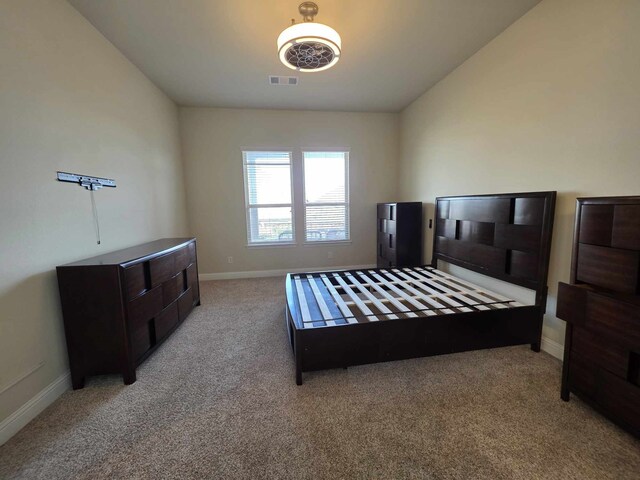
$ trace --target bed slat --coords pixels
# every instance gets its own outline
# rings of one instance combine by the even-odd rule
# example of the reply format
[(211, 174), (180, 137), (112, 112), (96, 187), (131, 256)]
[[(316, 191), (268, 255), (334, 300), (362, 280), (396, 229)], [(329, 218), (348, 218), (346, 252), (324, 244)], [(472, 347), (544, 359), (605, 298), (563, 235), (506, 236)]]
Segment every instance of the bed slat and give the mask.
[(447, 295), (458, 300), (463, 303), (458, 308), (464, 312), (468, 312), (475, 311), (471, 308), (481, 303), (470, 298), (459, 292), (439, 283), (434, 282), (434, 279), (422, 273), (412, 270), (411, 274), (422, 279), (424, 283), (426, 283), (435, 289), (440, 289)]
[(431, 284), (427, 278), (420, 280), (414, 277), (412, 277), (403, 271), (398, 270), (394, 272), (400, 276), (408, 281), (410, 281), (417, 286), (427, 292), (433, 297), (438, 299), (449, 305), (448, 309), (452, 307), (460, 309), (464, 307), (464, 305), (451, 297), (450, 295), (447, 295), (433, 288), (432, 288)]
[(394, 297), (388, 294), (388, 292), (372, 282), (369, 277), (360, 271), (355, 272), (362, 277), (366, 281), (371, 283), (372, 288), (373, 288), (382, 295), (392, 304), (401, 311), (411, 317), (417, 317), (418, 315), (410, 310), (410, 309), (400, 302)]
[(314, 279), (311, 275), (307, 275), (307, 279), (310, 286), (312, 290), (319, 307), (324, 320), (325, 320), (327, 326), (335, 326), (336, 324), (331, 313), (327, 304)]
[[(360, 283), (353, 275), (347, 274), (350, 280), (359, 291), (365, 295), (372, 303), (374, 305), (383, 313), (386, 314), (387, 319), (396, 319), (399, 317), (395, 314), (387, 307), (375, 297), (364, 287)], [(334, 273), (334, 277), (338, 278), (340, 282), (344, 283), (343, 288), (346, 284), (338, 274)], [(355, 300), (357, 298), (360, 303), (362, 303), (360, 298), (356, 294), (351, 297)], [(354, 292), (350, 289), (349, 289), (352, 293)]]
[[(408, 302), (410, 303), (418, 309), (422, 311), (427, 315), (436, 315), (437, 313), (433, 311), (433, 309), (424, 305), (418, 301), (415, 297), (411, 297), (395, 286), (395, 282), (391, 282), (386, 284), (393, 291)], [(369, 270), (369, 272), (375, 279), (384, 284), (384, 279), (372, 270)], [(408, 287), (416, 293), (420, 293), (413, 289), (414, 288)], [(432, 302), (436, 304), (438, 302)], [(416, 297), (421, 298), (421, 296)]]
[(358, 323), (354, 315), (341, 297), (325, 274), (321, 274), (320, 277), (323, 282), (329, 291), (341, 312), (348, 323)]
[[(426, 302), (433, 307), (437, 309), (447, 309), (447, 306), (433, 299), (434, 296), (432, 295), (427, 296), (420, 292), (408, 283), (401, 280), (396, 277), (396, 276), (385, 270), (381, 270), (381, 273), (383, 273), (388, 277), (397, 282), (397, 284), (401, 286), (418, 297), (422, 299)], [(434, 298), (438, 298), (437, 296)]]
[(333, 273), (334, 278), (336, 279), (343, 289), (349, 296), (369, 321), (376, 321), (378, 320), (374, 313), (369, 309), (355, 293), (337, 273)]
[(302, 284), (299, 275), (294, 277), (296, 287), (296, 291), (299, 303), (302, 316), (303, 324), (307, 323), (312, 322), (311, 316)]

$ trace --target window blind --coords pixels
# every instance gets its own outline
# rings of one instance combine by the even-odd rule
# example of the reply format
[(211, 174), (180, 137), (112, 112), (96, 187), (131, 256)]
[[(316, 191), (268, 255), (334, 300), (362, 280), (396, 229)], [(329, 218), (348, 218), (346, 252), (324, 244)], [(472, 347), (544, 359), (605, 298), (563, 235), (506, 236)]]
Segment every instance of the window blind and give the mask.
[(335, 241), (350, 240), (349, 221), (348, 170), (348, 152), (303, 152), (304, 170), (305, 224), (305, 241), (310, 242)]
[(248, 238), (248, 244), (283, 243), (291, 243), (295, 240), (292, 206), (291, 152), (243, 151), (243, 157)]

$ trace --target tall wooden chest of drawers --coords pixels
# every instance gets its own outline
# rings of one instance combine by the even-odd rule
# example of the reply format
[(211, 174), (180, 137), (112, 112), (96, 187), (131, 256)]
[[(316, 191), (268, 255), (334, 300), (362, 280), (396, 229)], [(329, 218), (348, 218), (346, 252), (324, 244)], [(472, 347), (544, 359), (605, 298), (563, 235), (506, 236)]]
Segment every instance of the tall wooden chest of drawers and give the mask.
[(556, 316), (567, 321), (561, 397), (568, 401), (571, 391), (635, 435), (640, 436), (640, 197), (578, 198), (572, 260), (571, 284), (560, 283)]
[(57, 272), (73, 389), (83, 388), (87, 375), (122, 373), (125, 385), (136, 381), (136, 366), (146, 359), (179, 325), (200, 302), (195, 238), (166, 238), (58, 267)]
[(422, 202), (398, 202), (396, 203), (383, 203), (377, 204), (377, 268), (419, 266), (423, 264), (422, 259)]

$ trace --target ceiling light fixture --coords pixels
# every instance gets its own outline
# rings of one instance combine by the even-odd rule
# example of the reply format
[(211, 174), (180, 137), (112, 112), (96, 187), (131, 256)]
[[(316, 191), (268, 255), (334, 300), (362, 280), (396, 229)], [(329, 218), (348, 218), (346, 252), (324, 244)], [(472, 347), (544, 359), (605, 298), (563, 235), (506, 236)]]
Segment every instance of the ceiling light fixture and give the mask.
[(341, 54), (341, 39), (339, 34), (329, 26), (313, 22), (314, 17), (318, 12), (318, 6), (312, 2), (302, 2), (298, 8), (305, 22), (292, 25), (283, 31), (278, 38), (277, 43), (279, 57), (282, 63), (289, 68), (302, 72), (317, 72), (331, 68), (338, 62)]

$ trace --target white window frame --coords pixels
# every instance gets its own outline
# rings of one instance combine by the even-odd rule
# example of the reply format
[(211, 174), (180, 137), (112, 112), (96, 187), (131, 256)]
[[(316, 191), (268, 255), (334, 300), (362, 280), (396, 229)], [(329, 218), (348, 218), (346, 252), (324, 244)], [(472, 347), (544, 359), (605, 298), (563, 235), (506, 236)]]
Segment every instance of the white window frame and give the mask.
[[(351, 243), (350, 202), (349, 168), (350, 160), (350, 151), (346, 148), (325, 148), (313, 149), (307, 148), (302, 150), (301, 156), (302, 182), (303, 223), (303, 237), (305, 245), (343, 244), (347, 244)], [(323, 153), (321, 152), (334, 153), (343, 153), (345, 161), (345, 202), (313, 202), (307, 203), (306, 196), (306, 190), (305, 153)], [(345, 224), (347, 228), (348, 236), (343, 240), (307, 240), (307, 230), (306, 218), (307, 206), (345, 206), (346, 217)]]
[[(243, 178), (245, 198), (245, 209), (247, 242), (247, 247), (282, 247), (296, 245), (296, 229), (294, 200), (293, 163), (293, 151), (290, 149), (274, 149), (242, 148)], [(289, 163), (269, 163), (269, 165), (288, 165), (290, 173), (290, 181), (291, 203), (283, 204), (250, 204), (247, 168), (247, 153), (253, 152), (276, 153), (287, 154), (289, 158)], [(250, 212), (251, 208), (285, 208), (287, 207), (291, 208), (292, 228), (292, 239), (289, 241), (282, 241), (260, 242), (251, 241), (251, 225)]]

